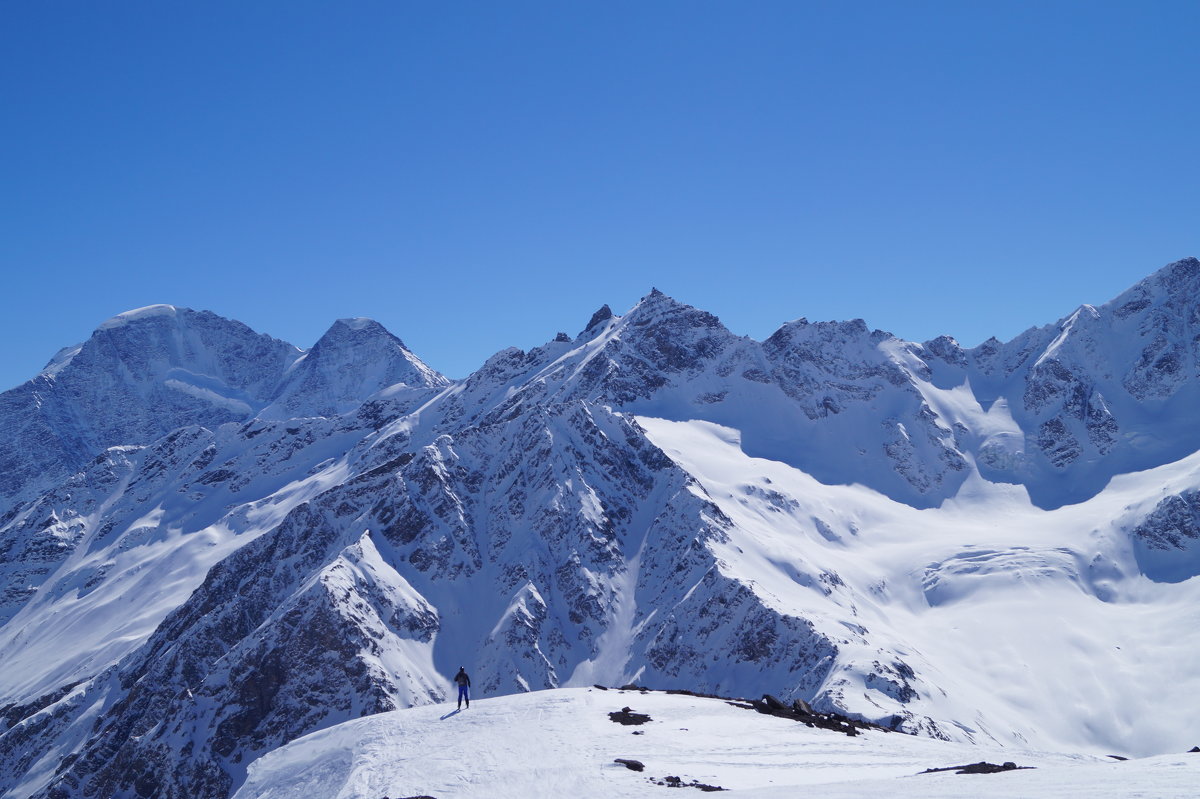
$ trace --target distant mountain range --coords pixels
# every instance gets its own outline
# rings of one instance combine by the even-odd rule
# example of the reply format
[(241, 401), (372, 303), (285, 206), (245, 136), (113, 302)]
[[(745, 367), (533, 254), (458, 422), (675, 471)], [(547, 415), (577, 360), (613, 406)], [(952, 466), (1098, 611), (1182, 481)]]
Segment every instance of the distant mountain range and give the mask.
[(1200, 260), (1175, 261), (1103, 306), (1082, 306), (1059, 322), (966, 350), (946, 336), (918, 345), (854, 322), (788, 322), (762, 343), (730, 333), (716, 317), (653, 291), (621, 317), (603, 306), (576, 337), (562, 334), (535, 350), (502, 349), (466, 380), (448, 381), (374, 320), (340, 319), (306, 351), (205, 311), (155, 305), (114, 317), (24, 385), (0, 395), (0, 795), (15, 797), (143, 797), (225, 799), (243, 783), (249, 762), (304, 734), (373, 713), (444, 700), (457, 666), (466, 664), (480, 695), (624, 682), (742, 696), (767, 692), (910, 732), (989, 745), (1125, 754), (1182, 751), (1200, 739), (1195, 661), (1200, 649), (1200, 378)]

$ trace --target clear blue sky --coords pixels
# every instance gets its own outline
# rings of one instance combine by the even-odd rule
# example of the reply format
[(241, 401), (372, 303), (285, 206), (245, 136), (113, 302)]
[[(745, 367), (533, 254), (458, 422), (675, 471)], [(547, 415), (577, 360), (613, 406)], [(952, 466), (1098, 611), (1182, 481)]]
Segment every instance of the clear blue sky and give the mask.
[(602, 303), (622, 313), (653, 287), (718, 315), (733, 331), (763, 339), (785, 320), (854, 318), (917, 341), (948, 333), (968, 345), (1056, 320), (1082, 302), (1101, 303), (1169, 261), (1200, 252), (1200, 3), (1194, 2), (611, 2), (47, 2), (7, 3), (0, 12), (0, 389), (34, 376), (59, 347), (82, 341), (104, 319), (127, 309), (162, 302), (214, 311), (306, 348), (339, 316), (371, 316), (381, 321), (435, 368), (461, 378), (502, 346), (537, 346), (561, 330), (575, 335)]

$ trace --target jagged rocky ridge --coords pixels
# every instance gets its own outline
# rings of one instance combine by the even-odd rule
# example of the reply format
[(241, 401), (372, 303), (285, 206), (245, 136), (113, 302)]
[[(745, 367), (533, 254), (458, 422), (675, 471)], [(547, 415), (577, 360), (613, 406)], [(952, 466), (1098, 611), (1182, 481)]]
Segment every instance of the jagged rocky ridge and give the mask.
[[(307, 353), (208, 313), (158, 306), (115, 318), (24, 386), (0, 395), (4, 507), (0, 507), (0, 672), (0, 788), (14, 795), (224, 797), (239, 784), (249, 760), (309, 731), (372, 712), (440, 699), (459, 660), (470, 660), (477, 688), (490, 694), (631, 678), (647, 684), (741, 695), (775, 694), (902, 728), (945, 736), (994, 735), (958, 712), (937, 663), (893, 632), (865, 624), (858, 607), (887, 598), (889, 587), (845, 580), (838, 555), (869, 523), (833, 512), (809, 513), (802, 497), (750, 474), (733, 500), (672, 451), (664, 423), (702, 421), (737, 431), (743, 454), (787, 465), (831, 486), (861, 484), (905, 507), (935, 509), (977, 480), (1023, 487), (1036, 506), (1052, 509), (1093, 497), (1116, 475), (1175, 462), (1200, 449), (1200, 430), (1189, 418), (1200, 375), (1200, 262), (1189, 258), (1166, 267), (1104, 307), (1083, 307), (1062, 322), (966, 350), (947, 337), (917, 345), (853, 323), (790, 322), (762, 343), (733, 335), (713, 316), (653, 292), (623, 317), (603, 307), (575, 339), (563, 335), (532, 351), (503, 350), (460, 383), (438, 376), (376, 322), (342, 319)], [(1174, 584), (1197, 574), (1194, 489), (1137, 508), (1121, 529), (1145, 576)], [(770, 562), (791, 587), (780, 589), (753, 567), (742, 508), (752, 504), (788, 530), (794, 516), (830, 551), (828, 563), (806, 556)], [(926, 569), (925, 601), (937, 605), (958, 573), (980, 573), (981, 555), (969, 552)], [(1060, 555), (1016, 552), (994, 562), (1058, 569)], [(1086, 571), (1089, 592), (1103, 589), (1097, 560)]]

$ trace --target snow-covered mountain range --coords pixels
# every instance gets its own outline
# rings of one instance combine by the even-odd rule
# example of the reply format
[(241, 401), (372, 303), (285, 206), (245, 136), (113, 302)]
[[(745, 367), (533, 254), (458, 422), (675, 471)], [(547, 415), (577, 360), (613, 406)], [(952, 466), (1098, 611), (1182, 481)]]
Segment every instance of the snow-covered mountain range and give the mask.
[(109, 319), (84, 344), (61, 351), (35, 379), (0, 396), (0, 795), (18, 797), (223, 797), (239, 789), (253, 760), (300, 736), (369, 714), (443, 700), (461, 663), (482, 695), (625, 682), (743, 696), (771, 693), (932, 737), (991, 746), (1134, 755), (1181, 751), (1200, 741), (1194, 662), (1200, 639), (1200, 427), (1190, 415), (1200, 397), (1200, 260), (1173, 262), (1103, 307), (1083, 306), (1057, 323), (967, 350), (945, 337), (917, 345), (855, 322), (789, 322), (762, 343), (732, 334), (713, 316), (653, 291), (621, 317), (604, 306), (575, 337), (564, 334), (531, 351), (501, 350), (465, 381), (446, 380), (373, 320), (340, 320), (307, 352), (210, 313), (158, 305)]

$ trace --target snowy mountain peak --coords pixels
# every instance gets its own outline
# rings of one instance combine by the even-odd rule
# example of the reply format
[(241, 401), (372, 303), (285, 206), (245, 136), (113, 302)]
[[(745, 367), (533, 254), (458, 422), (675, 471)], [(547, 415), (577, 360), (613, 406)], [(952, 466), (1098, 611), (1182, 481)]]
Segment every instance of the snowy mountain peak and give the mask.
[(331, 350), (337, 348), (347, 349), (376, 340), (392, 342), (398, 348), (407, 349), (400, 339), (396, 337), (381, 324), (373, 319), (361, 317), (336, 319), (308, 353), (310, 354), (319, 349)]
[(265, 404), (286, 370), (301, 353), (296, 347), (209, 312), (158, 304), (122, 314), (103, 323), (83, 344), (60, 353), (38, 377), (0, 396), (0, 430), (6, 435), (0, 451), (0, 496), (11, 496), (28, 482), (49, 485), (70, 475), (101, 451), (113, 445), (145, 444), (183, 425), (215, 426), (247, 418)]
[(1177, 308), (1200, 301), (1200, 259), (1189, 257), (1168, 264), (1130, 288), (1103, 306), (1104, 311), (1113, 314), (1118, 320), (1141, 314), (1151, 308), (1160, 305)]
[(354, 330), (359, 330), (370, 327), (376, 326), (383, 327), (376, 321), (368, 317), (351, 317), (337, 319), (334, 324), (344, 326)]
[(115, 328), (154, 317), (175, 317), (178, 311), (175, 306), (167, 304), (155, 304), (124, 312), (112, 317), (99, 325), (97, 329), (102, 330)]
[(352, 410), (373, 394), (388, 387), (401, 386), (413, 389), (442, 388), (451, 381), (429, 367), (407, 348), (402, 341), (377, 322), (368, 318), (338, 319), (308, 352), (296, 361), (275, 393), (271, 405), (259, 414), (259, 418), (270, 419), (337, 415)]
[[(623, 336), (631, 334), (645, 339), (659, 355), (675, 354), (677, 348), (687, 349), (686, 341), (702, 339), (732, 339), (733, 335), (726, 329), (715, 315), (676, 300), (655, 288), (644, 297), (626, 314), (620, 318), (619, 326)], [(673, 343), (674, 337), (683, 337)]]
[(1170, 293), (1189, 292), (1191, 300), (1197, 298), (1197, 288), (1200, 283), (1200, 260), (1195, 257), (1186, 257), (1167, 265), (1154, 274), (1150, 279)]

